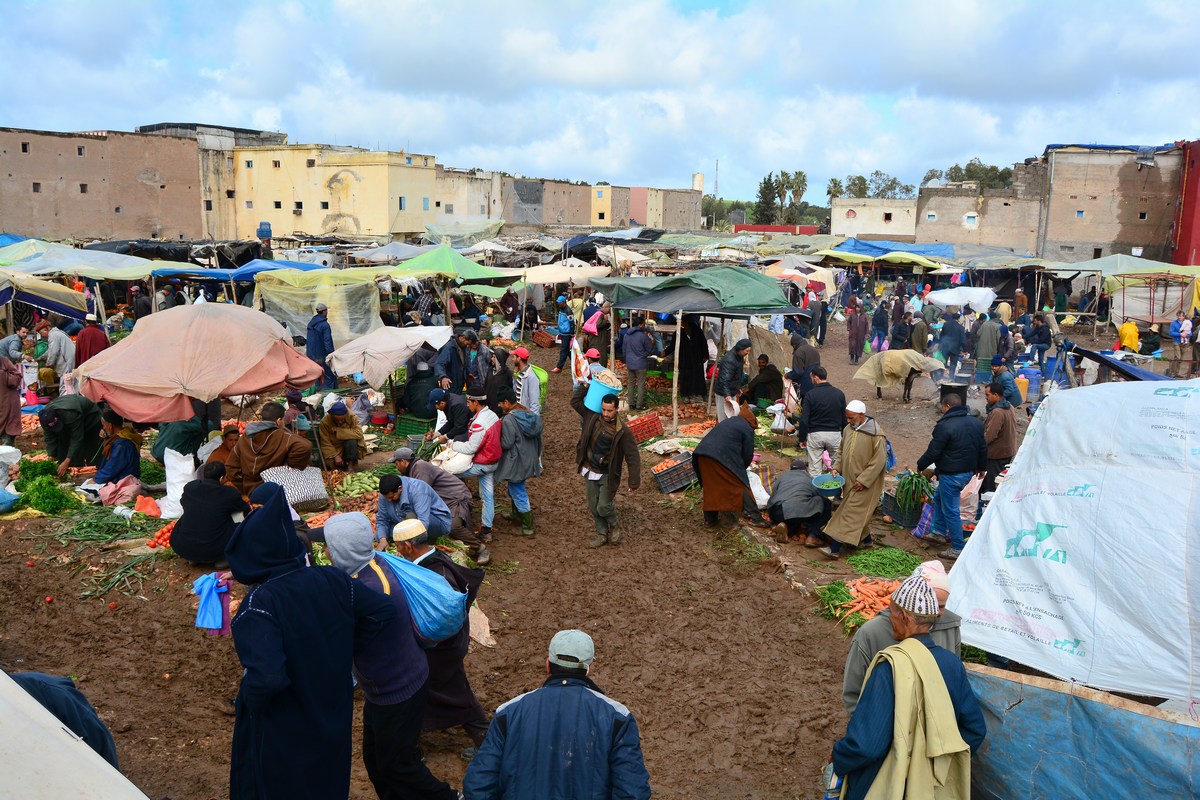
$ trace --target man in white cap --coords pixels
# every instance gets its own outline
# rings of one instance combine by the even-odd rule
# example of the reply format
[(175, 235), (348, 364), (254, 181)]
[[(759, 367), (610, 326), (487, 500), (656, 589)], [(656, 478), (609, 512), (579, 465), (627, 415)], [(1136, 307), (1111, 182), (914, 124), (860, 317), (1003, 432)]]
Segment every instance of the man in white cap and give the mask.
[[(881, 612), (860, 627), (853, 638), (844, 669), (843, 692), (843, 701), (848, 714), (853, 714), (858, 702), (867, 670), (877, 654), (895, 643), (889, 609)], [(934, 643), (952, 653), (961, 654), (961, 616), (944, 609), (950, 593), (949, 578), (941, 561), (934, 560), (922, 563), (912, 574), (924, 578), (933, 590), (938, 601), (940, 613), (930, 628), (930, 636)]]
[(827, 558), (838, 559), (843, 544), (857, 546), (870, 539), (869, 527), (880, 497), (886, 472), (886, 437), (874, 419), (868, 416), (865, 404), (859, 400), (852, 400), (846, 407), (847, 424), (843, 431), (841, 445), (832, 472), (843, 476), (845, 481), (842, 491), (842, 500), (825, 529), (825, 533), (833, 542), (819, 551)]
[(90, 313), (85, 316), (86, 325), (76, 336), (75, 344), (76, 352), (75, 364), (76, 370), (92, 357), (106, 349), (110, 346), (110, 341), (103, 328), (99, 326), (96, 315)]
[(979, 705), (959, 656), (937, 645), (929, 635), (941, 609), (934, 590), (922, 576), (910, 576), (892, 595), (890, 622), (896, 643), (880, 652), (871, 663), (858, 704), (844, 735), (834, 746), (831, 758), (834, 774), (844, 777), (843, 799), (863, 800), (878, 780), (890, 797), (966, 800), (970, 797), (970, 758), (986, 737), (986, 725)]
[(591, 636), (579, 630), (563, 630), (551, 639), (546, 666), (549, 677), (542, 687), (502, 704), (496, 712), (483, 745), (467, 770), (463, 786), (465, 796), (472, 799), (539, 800), (548, 796), (548, 787), (553, 787), (553, 796), (564, 798), (621, 798), (643, 800), (651, 796), (648, 773), (644, 765), (637, 724), (628, 708), (604, 695), (588, 676), (596, 653)]

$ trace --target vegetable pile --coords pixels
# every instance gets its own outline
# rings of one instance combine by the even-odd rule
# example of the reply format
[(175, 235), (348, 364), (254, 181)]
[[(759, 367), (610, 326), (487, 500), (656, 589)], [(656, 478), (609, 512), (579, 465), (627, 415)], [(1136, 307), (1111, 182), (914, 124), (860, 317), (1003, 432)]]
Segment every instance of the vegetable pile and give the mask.
[(346, 497), (355, 497), (378, 491), (379, 485), (379, 477), (370, 473), (353, 473), (345, 476), (336, 486), (334, 490), (335, 495)]
[(693, 436), (702, 436), (710, 429), (716, 426), (716, 419), (709, 419), (700, 422), (683, 425), (679, 427), (679, 433), (684, 435)]
[(846, 562), (858, 572), (863, 575), (892, 579), (908, 577), (922, 562), (920, 557), (892, 546), (858, 553), (847, 558)]
[(841, 481), (827, 477), (819, 482), (814, 482), (815, 486), (820, 489), (833, 489), (838, 488), (843, 485)]
[(912, 511), (920, 507), (929, 497), (933, 496), (934, 491), (930, 480), (920, 473), (906, 472), (897, 476), (897, 487), (895, 491), (895, 499), (900, 510), (906, 512)]
[(80, 502), (74, 495), (63, 490), (59, 487), (56, 475), (43, 475), (33, 478), (22, 491), (21, 504), (28, 507), (52, 516), (60, 514), (65, 511), (79, 506)]
[(15, 481), (15, 488), (18, 493), (24, 493), (35, 480), (42, 476), (56, 476), (58, 466), (52, 461), (47, 459), (33, 460), (22, 457), (17, 466), (19, 478)]
[(142, 458), (140, 465), (140, 480), (146, 484), (158, 484), (165, 483), (166, 479), (165, 468), (152, 459)]
[(652, 467), (652, 472), (656, 474), (661, 473), (672, 467), (677, 466), (680, 462), (672, 458), (663, 461)]
[(173, 521), (162, 527), (151, 539), (146, 540), (146, 546), (152, 549), (160, 546), (164, 548), (169, 548), (171, 533), (176, 523)]
[(113, 513), (112, 507), (85, 504), (74, 513), (64, 518), (57, 528), (50, 534), (53, 538), (62, 543), (74, 542), (86, 545), (104, 545), (123, 540), (153, 537), (161, 526), (161, 520), (136, 513), (130, 520)]
[(822, 615), (840, 621), (843, 632), (848, 635), (868, 620), (875, 617), (879, 612), (889, 607), (892, 593), (900, 586), (900, 580), (882, 580), (871, 577), (864, 577), (848, 582), (838, 582), (817, 588), (816, 593), (822, 605)]

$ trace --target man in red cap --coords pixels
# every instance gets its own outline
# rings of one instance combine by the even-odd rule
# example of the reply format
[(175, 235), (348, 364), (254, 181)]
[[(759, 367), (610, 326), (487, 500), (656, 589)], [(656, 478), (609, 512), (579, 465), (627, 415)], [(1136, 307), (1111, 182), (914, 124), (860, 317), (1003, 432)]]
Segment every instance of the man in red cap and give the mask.
[(533, 413), (540, 415), (541, 411), (540, 392), (541, 392), (540, 381), (536, 373), (532, 369), (529, 362), (530, 354), (528, 349), (522, 346), (515, 349), (512, 354), (517, 359), (517, 369), (514, 375), (513, 383), (518, 403), (524, 406)]

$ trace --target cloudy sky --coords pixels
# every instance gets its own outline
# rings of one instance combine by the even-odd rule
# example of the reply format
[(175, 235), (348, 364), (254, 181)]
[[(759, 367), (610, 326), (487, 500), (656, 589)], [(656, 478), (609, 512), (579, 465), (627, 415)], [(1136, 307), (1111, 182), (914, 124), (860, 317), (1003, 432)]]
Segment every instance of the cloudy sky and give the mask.
[(710, 193), (718, 159), (721, 196), (749, 200), (768, 171), (804, 169), (809, 177), (808, 201), (823, 202), (827, 178), (881, 169), (916, 184), (927, 169), (978, 158), (1002, 165), (1040, 154), (1048, 143), (1156, 144), (1200, 137), (1200, 15), (1184, 0), (1115, 3), (1057, 0), (915, 0), (903, 3), (860, 0), (709, 1), (425, 0), (203, 0), (4, 0), (6, 43), (0, 50), (0, 126), (58, 130), (130, 129), (142, 123), (191, 121), (286, 131), (292, 140), (427, 152), (449, 166), (497, 169), (534, 176), (664, 187), (689, 187), (691, 172), (703, 172)]

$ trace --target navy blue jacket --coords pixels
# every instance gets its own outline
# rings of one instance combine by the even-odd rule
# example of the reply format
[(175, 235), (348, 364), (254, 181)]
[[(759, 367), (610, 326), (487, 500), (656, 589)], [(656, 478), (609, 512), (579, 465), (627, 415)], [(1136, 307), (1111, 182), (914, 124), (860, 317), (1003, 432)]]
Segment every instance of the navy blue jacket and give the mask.
[(545, 800), (549, 798), (569, 798), (573, 800), (644, 800), (651, 797), (649, 777), (643, 761), (637, 724), (627, 707), (607, 697), (586, 677), (551, 676), (541, 688), (505, 702), (497, 709), (484, 742), (465, 773), (463, 791), (468, 800)]
[(326, 317), (320, 314), (315, 314), (309, 321), (306, 332), (306, 356), (325, 368), (326, 364), (325, 358), (335, 350), (330, 324)]
[(623, 352), (628, 370), (646, 370), (649, 365), (648, 356), (656, 353), (656, 349), (653, 341), (649, 335), (644, 329), (639, 327), (634, 329), (625, 335), (623, 343)]
[(1050, 329), (1046, 324), (1033, 326), (1027, 340), (1030, 345), (1035, 345), (1040, 344), (1050, 346), (1053, 342), (1052, 335)]
[(119, 769), (117, 754), (113, 737), (84, 695), (78, 690), (71, 678), (55, 676), (34, 672), (13, 673), (9, 676), (48, 711), (116, 769)]
[(455, 339), (451, 338), (439, 351), (434, 366), (434, 374), (439, 384), (442, 378), (450, 377), (451, 383), (449, 389), (451, 393), (462, 395), (466, 378), (466, 368), (462, 351)]
[(939, 339), (939, 351), (948, 356), (960, 354), (966, 345), (967, 339), (966, 331), (957, 320), (946, 318), (943, 323), (943, 327)]
[[(892, 744), (895, 702), (895, 687), (892, 665), (884, 660), (873, 669), (864, 687), (854, 714), (849, 722), (845, 736), (833, 746), (834, 772), (846, 778), (845, 800), (860, 800), (866, 796)], [(927, 647), (934, 658), (948, 690), (955, 712), (960, 734), (974, 754), (982, 744), (986, 734), (986, 724), (978, 701), (969, 683), (966, 672), (958, 656), (935, 644), (927, 633), (914, 637)]]
[(428, 662), (414, 632), (414, 625), (404, 589), (388, 564), (377, 556), (352, 576), (358, 581), (385, 596), (395, 610), (395, 616), (373, 641), (356, 654), (354, 661), (354, 674), (367, 701), (379, 705), (394, 705), (408, 700), (424, 686), (429, 676)]
[(937, 475), (982, 472), (986, 470), (987, 448), (983, 423), (969, 414), (965, 405), (949, 408), (934, 426), (931, 442), (917, 464), (918, 472), (935, 463)]

